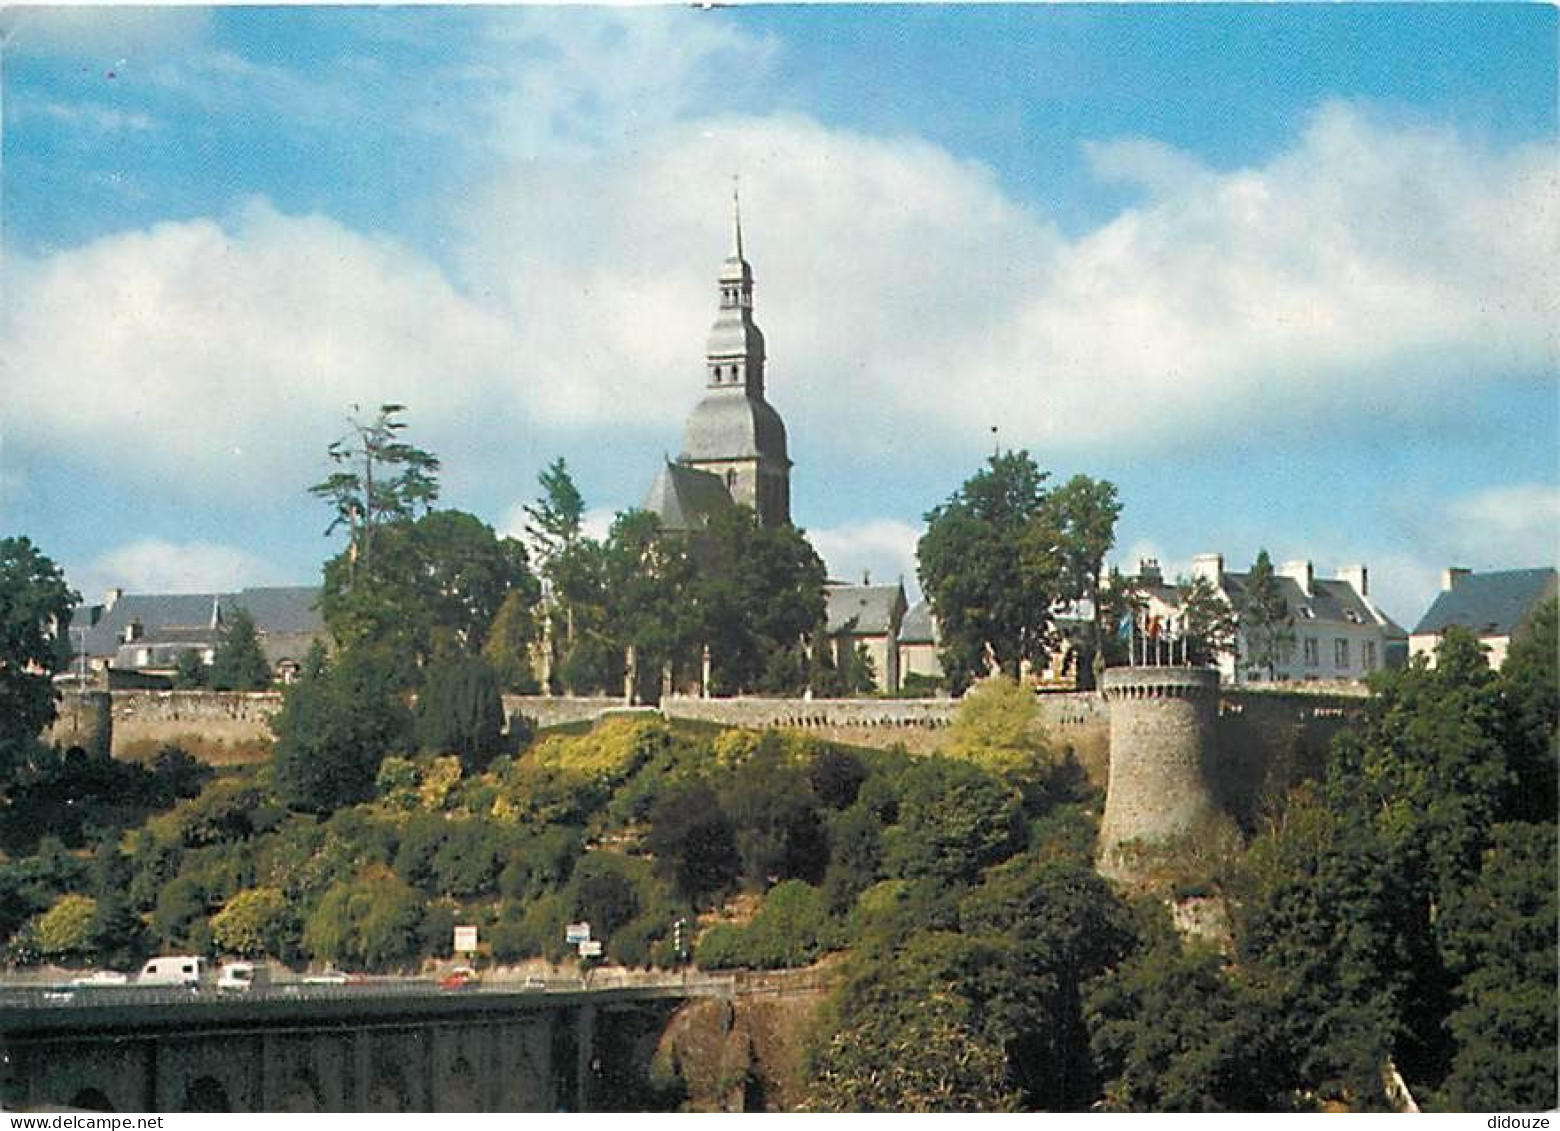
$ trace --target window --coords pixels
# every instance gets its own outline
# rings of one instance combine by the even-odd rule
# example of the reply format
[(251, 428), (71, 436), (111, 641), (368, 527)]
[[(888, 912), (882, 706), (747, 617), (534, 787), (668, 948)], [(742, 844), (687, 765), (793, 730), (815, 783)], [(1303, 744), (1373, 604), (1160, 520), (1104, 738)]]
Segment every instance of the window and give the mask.
[(1304, 642), (1304, 662), (1307, 667), (1315, 668), (1319, 666), (1319, 643), (1317, 639), (1312, 637), (1305, 637)]
[(1335, 666), (1339, 669), (1347, 669), (1350, 664), (1350, 657), (1349, 640), (1339, 637), (1335, 642)]
[(1363, 666), (1366, 671), (1372, 671), (1377, 669), (1377, 646), (1375, 641), (1366, 641), (1363, 646)]

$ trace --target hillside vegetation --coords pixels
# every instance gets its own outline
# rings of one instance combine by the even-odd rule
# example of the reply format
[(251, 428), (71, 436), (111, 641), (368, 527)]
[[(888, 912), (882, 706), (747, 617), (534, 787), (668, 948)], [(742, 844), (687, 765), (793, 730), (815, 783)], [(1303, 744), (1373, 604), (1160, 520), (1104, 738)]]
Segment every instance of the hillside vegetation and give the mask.
[[(332, 805), (299, 793), (284, 721), (274, 764), (213, 773), (171, 749), (147, 768), (79, 758), (39, 768), (10, 797), (45, 817), (29, 842), (21, 822), (6, 824), (10, 856), (0, 867), (0, 921), (12, 963), (129, 964), (150, 951), (200, 951), (377, 971), (414, 970), (449, 953), (455, 923), (478, 925), (486, 961), (565, 960), (564, 924), (585, 918), (614, 963), (675, 966), (680, 922), (689, 960), (707, 968), (784, 968), (843, 951), (839, 984), (806, 1036), (804, 1107), (827, 1110), (1245, 1109), (1390, 1106), (1384, 1079), (1398, 1072), (1422, 1106), (1463, 1109), (1551, 1107), (1555, 1099), (1555, 665), (1553, 609), (1497, 676), (1469, 638), (1449, 633), (1437, 666), (1383, 676), (1364, 721), (1337, 741), (1325, 774), (1290, 795), (1247, 846), (1196, 856), (1198, 871), (1157, 892), (1121, 893), (1092, 870), (1099, 797), (1065, 751), (1049, 750), (1034, 724), (1032, 699), (999, 680), (975, 690), (940, 756), (849, 749), (792, 734), (676, 728), (646, 716), (608, 718), (586, 734), (544, 736), (507, 753), (473, 737), (462, 755), (377, 752), (367, 784), (337, 776), (320, 787), (360, 796)], [(1223, 946), (1183, 940), (1170, 926), (1163, 896), (1195, 890), (1229, 905), (1234, 935)], [(311, 741), (378, 741), (376, 730), (353, 730), (324, 686), (289, 693), (295, 715), (314, 695), (345, 735), (311, 731)]]

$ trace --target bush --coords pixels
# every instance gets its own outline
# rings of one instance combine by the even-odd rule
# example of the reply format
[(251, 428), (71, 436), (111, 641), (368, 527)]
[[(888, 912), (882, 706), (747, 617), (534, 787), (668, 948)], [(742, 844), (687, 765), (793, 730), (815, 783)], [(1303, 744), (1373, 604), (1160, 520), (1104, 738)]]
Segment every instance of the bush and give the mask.
[(33, 939), (39, 951), (45, 956), (57, 958), (82, 958), (92, 950), (94, 922), (97, 908), (96, 900), (77, 894), (66, 894), (37, 920), (33, 932)]
[(510, 840), (507, 857), (498, 877), (498, 890), (503, 899), (521, 902), (533, 899), (548, 891), (561, 888), (583, 848), (583, 837), (578, 829), (564, 826), (545, 826), (524, 831), (518, 838)]
[(788, 881), (772, 889), (752, 921), (743, 928), (724, 924), (713, 927), (701, 938), (697, 950), (697, 965), (706, 969), (739, 967), (763, 969), (787, 968), (805, 965), (813, 961), (825, 950), (840, 943), (839, 931), (829, 917), (823, 894), (817, 889), (800, 881)]
[(521, 907), (507, 901), (490, 933), (490, 942), (495, 958), (505, 962), (540, 956), (557, 962), (568, 950), (564, 940), (565, 925), (568, 920), (562, 897), (550, 893)]
[(415, 962), (420, 954), (418, 928), (422, 918), (422, 901), (416, 891), (388, 872), (379, 871), (352, 882), (338, 882), (327, 891), (304, 927), (303, 947), (313, 958), (333, 963), (345, 963), (372, 970), (383, 970)]
[(740, 863), (733, 826), (707, 783), (690, 782), (671, 787), (656, 803), (651, 812), (651, 827), (645, 843), (656, 858), (656, 870), (684, 896), (695, 901), (725, 892), (736, 881)]
[(382, 760), (375, 781), (375, 793), (388, 808), (410, 812), (420, 807), (420, 799), (418, 789), (421, 777), (418, 767), (411, 759), (393, 755)]
[(1006, 676), (998, 675), (984, 681), (966, 694), (960, 703), (942, 750), (947, 756), (971, 762), (1009, 782), (1016, 783), (1032, 778), (1046, 761), (1047, 745), (1034, 693)]
[(153, 930), (164, 945), (174, 948), (192, 947), (204, 941), (210, 935), (204, 921), (207, 910), (205, 893), (200, 882), (191, 876), (180, 874), (161, 889), (156, 896), (152, 920)]
[(221, 950), (251, 958), (267, 956), (285, 960), (296, 951), (299, 939), (298, 919), (292, 904), (280, 889), (273, 887), (258, 887), (243, 890), (234, 895), (210, 921), (212, 939)]

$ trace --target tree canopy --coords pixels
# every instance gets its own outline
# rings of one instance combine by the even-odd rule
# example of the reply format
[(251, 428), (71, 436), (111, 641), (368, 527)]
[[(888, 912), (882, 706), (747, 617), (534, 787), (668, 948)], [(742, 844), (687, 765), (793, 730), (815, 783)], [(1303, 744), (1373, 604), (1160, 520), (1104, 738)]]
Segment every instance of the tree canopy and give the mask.
[(1275, 679), (1278, 666), (1287, 662), (1293, 653), (1296, 639), (1293, 617), (1266, 549), (1261, 549), (1247, 577), (1245, 591), (1238, 605), (1240, 631), (1246, 642), (1248, 652), (1246, 660), (1254, 670), (1265, 671), (1269, 679)]
[(56, 695), (51, 678), (59, 663), (61, 650), (56, 634), (65, 631), (78, 596), (67, 586), (62, 570), (24, 537), (0, 538), (0, 776), (25, 757), (29, 745), (56, 717)]
[(1087, 602), (1090, 608), (1090, 638), (1082, 643), (1086, 654), (1098, 650), (1102, 642), (1101, 575), (1120, 509), (1114, 484), (1078, 475), (1054, 491), (1045, 488), (1049, 475), (1024, 451), (996, 453), (944, 503), (925, 515), (927, 527), (917, 546), (920, 580), (940, 626), (942, 666), (956, 692), (987, 670), (988, 661), (1015, 680), (1023, 663), (1043, 664), (1056, 643), (1054, 612), (1061, 602)]
[(330, 445), (326, 454), (338, 470), (308, 490), (331, 504), (335, 516), (325, 532), (329, 534), (344, 525), (349, 530), (348, 560), (354, 567), (360, 559), (366, 567), (373, 557), (377, 531), (383, 526), (412, 520), (419, 509), (429, 509), (440, 493), (437, 476), (440, 466), (438, 458), (400, 438), (407, 425), (399, 418), (406, 406), (382, 403), (372, 420), (363, 420), (354, 404), (348, 434)]

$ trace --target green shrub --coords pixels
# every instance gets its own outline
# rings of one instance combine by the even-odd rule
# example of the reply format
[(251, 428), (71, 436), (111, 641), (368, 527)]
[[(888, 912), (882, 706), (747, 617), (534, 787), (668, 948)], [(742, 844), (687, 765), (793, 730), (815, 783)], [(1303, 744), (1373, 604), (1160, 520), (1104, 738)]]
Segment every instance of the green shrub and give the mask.
[(221, 950), (247, 957), (269, 956), (286, 960), (298, 947), (299, 926), (295, 909), (282, 890), (274, 887), (258, 887), (237, 892), (210, 921), (212, 939)]
[(66, 894), (36, 921), (33, 937), (39, 951), (45, 956), (59, 958), (72, 958), (83, 957), (91, 950), (93, 929), (97, 906), (96, 901), (89, 897), (77, 894)]
[(379, 971), (413, 962), (419, 957), (419, 927), (422, 917), (422, 901), (417, 892), (388, 871), (378, 871), (351, 882), (337, 882), (325, 894), (308, 919), (303, 934), (304, 949), (316, 960), (348, 964)]
[(840, 932), (828, 913), (824, 896), (818, 889), (800, 881), (787, 881), (771, 890), (751, 922), (744, 927), (722, 924), (711, 928), (700, 940), (697, 951), (697, 964), (706, 969), (738, 967), (762, 969), (788, 968), (805, 965), (815, 960), (826, 950), (841, 943)]

